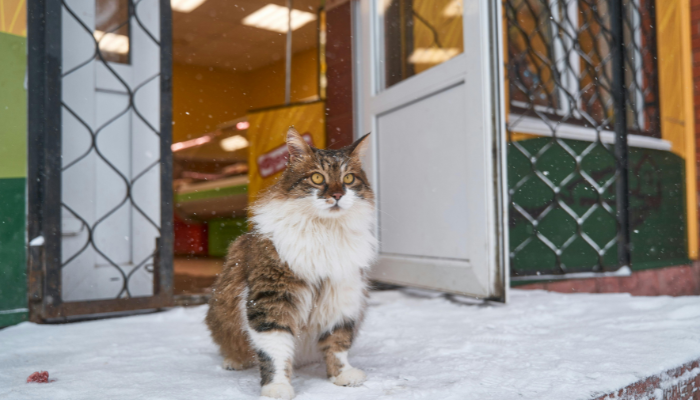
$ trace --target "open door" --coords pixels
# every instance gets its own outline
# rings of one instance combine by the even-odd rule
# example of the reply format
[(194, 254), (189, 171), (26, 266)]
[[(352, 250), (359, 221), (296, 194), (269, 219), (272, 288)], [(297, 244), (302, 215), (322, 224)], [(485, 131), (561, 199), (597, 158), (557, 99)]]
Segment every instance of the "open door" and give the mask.
[(172, 303), (172, 224), (170, 67), (170, 9), (168, 1), (96, 0), (67, 0), (63, 1), (37, 1), (33, 8), (44, 17), (30, 21), (30, 113), (38, 117), (30, 125), (30, 178), (36, 185), (29, 185), (30, 292), (32, 318), (36, 320), (167, 306)]
[(374, 280), (505, 301), (508, 281), (504, 200), (503, 114), (500, 107), (502, 96), (499, 27), (500, 3), (488, 0), (363, 0), (355, 10), (355, 44), (358, 63), (356, 78), (358, 125), (356, 135), (372, 131), (373, 149), (367, 165), (377, 195), (380, 260), (371, 273)]

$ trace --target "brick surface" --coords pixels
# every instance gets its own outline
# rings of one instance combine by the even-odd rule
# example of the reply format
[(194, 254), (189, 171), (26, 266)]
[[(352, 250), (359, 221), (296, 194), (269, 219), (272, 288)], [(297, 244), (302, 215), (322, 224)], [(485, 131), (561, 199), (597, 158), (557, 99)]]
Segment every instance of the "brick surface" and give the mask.
[(626, 293), (636, 294), (640, 292), (641, 285), (640, 280), (640, 273), (634, 273), (629, 277), (623, 277), (619, 278), (619, 292)]
[(578, 287), (577, 285), (572, 285), (570, 281), (561, 281), (557, 282), (550, 282), (543, 284), (545, 290), (550, 291), (562, 293), (567, 293), (576, 292)]
[(697, 279), (697, 270), (690, 266), (679, 267), (679, 268), (671, 273), (671, 271), (661, 270), (659, 277), (659, 284), (662, 291), (668, 293), (673, 296), (693, 295), (698, 294)]
[(696, 22), (699, 18), (700, 20), (700, 10), (698, 9), (692, 9), (691, 7), (691, 21)]
[(621, 292), (620, 281), (627, 278), (621, 277), (605, 277), (597, 279), (597, 293), (617, 293)]
[(350, 1), (333, 8), (327, 14), (327, 44), (326, 48), (327, 66), (327, 87), (326, 98), (327, 116), (326, 123), (327, 147), (335, 149), (351, 144), (353, 140), (353, 102), (351, 89), (353, 84), (352, 75), (352, 39), (351, 6)]
[(573, 281), (569, 280), (565, 281), (552, 282), (545, 284), (545, 290), (563, 293), (593, 293), (597, 292), (595, 279), (581, 279), (583, 280)]
[[(638, 284), (633, 295), (641, 295), (650, 296), (667, 295), (667, 293), (663, 293), (660, 287), (659, 282), (657, 278), (658, 270), (647, 270), (645, 271), (635, 272), (638, 276)], [(674, 267), (668, 267), (671, 268), (676, 268)]]
[(533, 290), (547, 290), (546, 284), (544, 283), (532, 283), (534, 284), (530, 284), (523, 286), (518, 287), (518, 289), (523, 288), (525, 288)]
[(680, 400), (684, 400), (691, 399), (696, 400), (700, 399), (700, 379), (700, 360), (687, 363), (679, 367), (663, 372), (656, 375), (644, 378), (626, 387), (596, 398), (595, 400), (626, 400), (649, 399)]
[(700, 295), (700, 261), (692, 265), (688, 265), (638, 271), (627, 277), (608, 277), (566, 280), (529, 284), (515, 287), (518, 289), (535, 290), (545, 290), (563, 293), (629, 293), (636, 296), (656, 296), (660, 295), (677, 296)]

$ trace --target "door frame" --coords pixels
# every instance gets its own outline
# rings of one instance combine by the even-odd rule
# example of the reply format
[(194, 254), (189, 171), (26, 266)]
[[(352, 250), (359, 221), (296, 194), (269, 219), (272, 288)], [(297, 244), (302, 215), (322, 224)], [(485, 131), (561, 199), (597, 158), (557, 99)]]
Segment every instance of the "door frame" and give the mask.
[(160, 137), (160, 151), (161, 235), (158, 239), (153, 271), (154, 296), (143, 297), (63, 302), (61, 296), (61, 188), (62, 73), (61, 38), (62, 1), (48, 0), (30, 0), (27, 5), (28, 17), (28, 71), (27, 76), (28, 98), (28, 172), (27, 186), (28, 289), (30, 321), (41, 322), (75, 316), (160, 308), (173, 305), (173, 253), (172, 154), (170, 149), (172, 138), (172, 18), (169, 0), (159, 0), (160, 12)]
[[(492, 225), (489, 255), (490, 262), (494, 264), (490, 266), (491, 300), (506, 302), (510, 285), (508, 233), (508, 192), (506, 170), (507, 150), (506, 141), (505, 88), (502, 8), (500, 3), (487, 0), (464, 0), (465, 3), (477, 3), (481, 20), (488, 24), (488, 31), (482, 39), (481, 46), (487, 50), (488, 56), (481, 59), (482, 70), (489, 77), (485, 95), (489, 100), (483, 107), (491, 113), (487, 126), (490, 133), (491, 161), (487, 172), (492, 179), (493, 189), (489, 197), (490, 206), (489, 217)], [(353, 88), (355, 128), (353, 137), (358, 138), (370, 131), (376, 131), (376, 116), (367, 121), (366, 87), (374, 97), (378, 92), (375, 57), (378, 53), (377, 21), (375, 13), (375, 0), (352, 1), (353, 57)], [(469, 55), (461, 54), (448, 62), (434, 67), (447, 76), (441, 77), (443, 90), (463, 81), (463, 75), (453, 73), (459, 68), (457, 64)], [(439, 91), (424, 84), (411, 92), (404, 84), (415, 76), (396, 84), (384, 91), (394, 91), (396, 96), (409, 96), (413, 102)], [(376, 185), (378, 181), (377, 137), (372, 135), (372, 149), (368, 157), (371, 167), (370, 178)], [(407, 260), (385, 260), (381, 259), (373, 269), (393, 268)], [(378, 280), (388, 283), (406, 285), (402, 281), (384, 277)], [(369, 27), (363, 21), (363, 15), (369, 15)], [(429, 70), (420, 74), (425, 75), (437, 72)], [(471, 295), (454, 289), (457, 294)], [(391, 107), (382, 107), (384, 112), (389, 111)], [(375, 217), (379, 220), (378, 210)], [(380, 231), (377, 225), (376, 234)]]

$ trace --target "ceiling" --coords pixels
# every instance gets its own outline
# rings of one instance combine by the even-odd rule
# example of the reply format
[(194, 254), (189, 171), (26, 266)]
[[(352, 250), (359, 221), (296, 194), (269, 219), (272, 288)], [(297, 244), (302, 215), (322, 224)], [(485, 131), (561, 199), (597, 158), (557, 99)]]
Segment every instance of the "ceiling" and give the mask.
[[(249, 71), (284, 59), (287, 35), (243, 25), (243, 18), (270, 3), (286, 7), (286, 0), (208, 0), (190, 13), (173, 12), (173, 62), (238, 71)], [(317, 21), (312, 21), (293, 32), (292, 53), (317, 47)], [(316, 14), (322, 0), (294, 0), (292, 8)]]

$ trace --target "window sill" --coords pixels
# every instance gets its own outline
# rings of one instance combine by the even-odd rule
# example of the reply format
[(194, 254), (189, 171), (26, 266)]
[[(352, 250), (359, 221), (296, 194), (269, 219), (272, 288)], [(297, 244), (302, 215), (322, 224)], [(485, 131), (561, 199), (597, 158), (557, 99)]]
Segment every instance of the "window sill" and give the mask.
[[(571, 124), (552, 122), (551, 126), (540, 119), (516, 114), (509, 114), (508, 130), (519, 133), (552, 137), (555, 129), (557, 138), (594, 142), (597, 138), (597, 131), (594, 129)], [(666, 151), (670, 151), (672, 146), (668, 140), (654, 138), (632, 134), (628, 134), (628, 147), (645, 148)], [(600, 138), (603, 143), (608, 144), (614, 144), (615, 140), (615, 133), (608, 130), (600, 131)]]
[(610, 277), (627, 277), (632, 275), (632, 270), (627, 266), (621, 266), (618, 270), (609, 272), (579, 272), (551, 275), (546, 274), (538, 275), (527, 275), (511, 276), (510, 281), (514, 283), (523, 284), (522, 282), (532, 283), (559, 280), (581, 279)]

